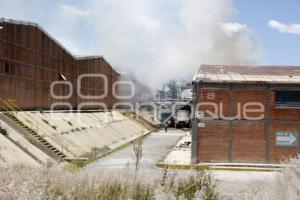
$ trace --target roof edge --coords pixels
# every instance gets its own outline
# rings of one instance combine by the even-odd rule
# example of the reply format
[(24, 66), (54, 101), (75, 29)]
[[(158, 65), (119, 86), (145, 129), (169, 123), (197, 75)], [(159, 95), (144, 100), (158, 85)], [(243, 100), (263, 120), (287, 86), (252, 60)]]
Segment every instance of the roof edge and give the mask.
[(206, 67), (299, 67), (300, 69), (300, 63), (299, 65), (295, 65), (279, 64), (239, 64), (241, 65), (237, 64), (223, 64), (225, 65), (221, 64), (201, 64), (200, 67), (201, 69), (201, 66)]
[(61, 48), (66, 51), (69, 55), (73, 57), (74, 60), (82, 60), (99, 59), (103, 59), (118, 75), (120, 75), (112, 66), (102, 55), (75, 55), (63, 45), (48, 32), (41, 26), (37, 23), (32, 22), (28, 21), (19, 20), (9, 19), (2, 17), (0, 18), (0, 22), (5, 23), (10, 23), (20, 25), (33, 26), (37, 28), (42, 32), (45, 34), (52, 40)]

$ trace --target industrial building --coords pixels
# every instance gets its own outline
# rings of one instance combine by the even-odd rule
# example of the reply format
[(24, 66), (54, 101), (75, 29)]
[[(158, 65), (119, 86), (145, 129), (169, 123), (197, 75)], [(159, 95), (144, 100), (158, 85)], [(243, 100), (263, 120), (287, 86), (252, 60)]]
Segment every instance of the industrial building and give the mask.
[[(90, 108), (102, 108), (104, 103), (109, 109), (117, 101), (113, 94), (113, 83), (118, 80), (119, 75), (102, 56), (79, 57), (73, 56), (70, 52), (38, 25), (34, 23), (12, 20), (2, 19), (0, 21), (0, 99), (10, 100), (15, 102), (21, 109), (25, 110), (48, 109), (65, 109)], [(83, 74), (92, 74), (97, 75), (102, 74), (107, 77), (107, 92), (103, 86), (105, 80), (101, 77), (82, 77), (81, 86), (78, 92), (78, 77)], [(54, 81), (63, 81), (53, 87), (53, 92), (57, 97), (53, 98), (50, 93), (51, 85)], [(64, 84), (67, 81), (72, 84)]]
[(197, 107), (193, 124), (192, 143), (192, 163), (203, 162), (266, 163), (278, 163), (283, 159), (295, 156), (300, 153), (299, 139), (300, 127), (300, 66), (242, 66), (202, 65), (199, 70), (193, 81), (195, 96), (195, 105)]

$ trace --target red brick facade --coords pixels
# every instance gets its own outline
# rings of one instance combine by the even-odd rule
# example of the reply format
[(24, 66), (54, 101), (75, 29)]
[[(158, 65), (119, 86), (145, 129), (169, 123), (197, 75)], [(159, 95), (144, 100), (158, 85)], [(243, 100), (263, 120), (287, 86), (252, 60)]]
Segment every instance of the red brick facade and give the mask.
[[(300, 153), (300, 146), (294, 147), (279, 147), (275, 145), (275, 133), (278, 131), (294, 131), (300, 133), (300, 109), (294, 108), (275, 108), (275, 92), (277, 88), (286, 89), (296, 88), (300, 86), (277, 85), (277, 86), (257, 85), (249, 85), (235, 84), (231, 85), (221, 84), (215, 84), (208, 84), (201, 86), (201, 84), (197, 85), (198, 103), (213, 102), (217, 104), (223, 103), (223, 112), (219, 105), (218, 117), (213, 119), (203, 119), (199, 121), (205, 124), (205, 126), (197, 129), (197, 143), (198, 161), (203, 162), (247, 162), (270, 163), (276, 163), (285, 158), (296, 155)], [(248, 102), (256, 102), (261, 103), (264, 107), (264, 112), (259, 112), (247, 113), (251, 117), (260, 117), (260, 119), (254, 120), (247, 120), (242, 114), (240, 119), (231, 120), (223, 117), (236, 116), (239, 108), (239, 102), (242, 108)], [(211, 105), (199, 106), (199, 110), (203, 112), (205, 117), (211, 116), (209, 113), (215, 110)], [(255, 109), (255, 106), (251, 108)]]

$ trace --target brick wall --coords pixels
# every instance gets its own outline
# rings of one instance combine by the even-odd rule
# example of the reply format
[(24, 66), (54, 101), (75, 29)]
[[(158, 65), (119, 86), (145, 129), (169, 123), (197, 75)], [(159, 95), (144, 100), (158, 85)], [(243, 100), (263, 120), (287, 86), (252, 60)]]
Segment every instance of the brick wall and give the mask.
[[(204, 111), (204, 116), (207, 117), (212, 117), (212, 114), (210, 113), (217, 113), (219, 117), (220, 116), (226, 116), (227, 118), (229, 109), (228, 107), (229, 93), (229, 91), (227, 90), (206, 89), (204, 90), (199, 90), (198, 94), (198, 98), (200, 103), (199, 108), (200, 110)], [(216, 111), (215, 107), (210, 104), (213, 103), (217, 104), (219, 108), (222, 108)]]
[(232, 161), (235, 162), (265, 162), (265, 127), (263, 122), (246, 122), (240, 121), (238, 122), (233, 122), (232, 146)]
[[(264, 163), (268, 162), (275, 163), (279, 162), (281, 159), (296, 155), (300, 153), (300, 146), (294, 147), (279, 147), (275, 145), (275, 133), (279, 131), (294, 131), (300, 133), (300, 109), (284, 109), (275, 107), (275, 93), (276, 87), (270, 89), (270, 106), (267, 110), (267, 102), (268, 92), (266, 86), (261, 86), (255, 89), (248, 86), (244, 88), (239, 85), (234, 85), (230, 91), (230, 86), (226, 87), (218, 88), (214, 86), (198, 89), (198, 98), (199, 102), (207, 102), (219, 104), (223, 103), (223, 111), (218, 105), (218, 117), (212, 120), (207, 121), (205, 120), (200, 122), (205, 123), (205, 127), (198, 128), (198, 145), (197, 149), (198, 155), (198, 160), (202, 162), (222, 162), (226, 161), (233, 162), (247, 162)], [(248, 102), (252, 102), (261, 103), (264, 108), (264, 112), (256, 112), (248, 113), (247, 116), (254, 117), (258, 117), (263, 116), (258, 120), (247, 120), (242, 113), (241, 118), (232, 120), (222, 117), (222, 112), (225, 117), (232, 116), (238, 116), (238, 105), (240, 102), (241, 108)], [(211, 106), (199, 106), (199, 110), (205, 113), (206, 118), (209, 112), (215, 109)], [(257, 109), (257, 106), (251, 106), (247, 109)], [(267, 139), (269, 134), (269, 142)], [(281, 89), (285, 87), (280, 86)], [(211, 98), (213, 95), (215, 98)], [(270, 111), (268, 116), (268, 110)]]
[(228, 124), (229, 123), (216, 121), (217, 122), (206, 122), (206, 126), (203, 128), (199, 128), (200, 133), (198, 140), (198, 147), (199, 145), (198, 151), (199, 159), (204, 162), (223, 162), (227, 161), (228, 157), (228, 144), (227, 146), (228, 135), (226, 130), (228, 129)]

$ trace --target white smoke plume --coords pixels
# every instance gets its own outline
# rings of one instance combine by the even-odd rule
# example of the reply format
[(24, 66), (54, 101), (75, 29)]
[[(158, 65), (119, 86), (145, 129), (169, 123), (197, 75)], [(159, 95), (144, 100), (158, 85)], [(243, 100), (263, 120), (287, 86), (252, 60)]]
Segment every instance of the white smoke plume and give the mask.
[[(237, 14), (231, 0), (128, 0), (87, 0), (77, 5), (69, 1), (59, 1), (56, 6), (45, 8), (45, 4), (39, 6), (44, 7), (39, 15), (28, 12), (19, 12), (31, 20), (36, 21), (46, 28), (50, 29), (49, 32), (76, 54), (102, 54), (113, 66), (122, 70), (127, 69), (136, 74), (140, 80), (154, 88), (171, 79), (181, 78), (191, 80), (201, 63), (210, 64), (247, 64), (259, 61), (261, 56), (261, 50), (253, 33), (245, 24), (232, 23)], [(25, 5), (21, 9), (33, 9)], [(3, 6), (2, 11), (8, 13)], [(23, 18), (17, 14), (17, 18)], [(53, 1), (47, 0), (48, 4)]]
[(260, 50), (254, 35), (247, 26), (236, 23), (227, 23), (236, 13), (230, 0), (169, 0), (165, 1), (155, 0), (148, 1), (144, 0), (133, 0), (125, 1), (121, 0), (105, 1), (97, 1), (91, 0), (88, 7), (93, 8), (95, 20), (99, 20), (99, 25), (95, 27), (96, 32), (99, 33), (99, 48), (108, 59), (120, 66), (127, 67), (136, 73), (140, 79), (145, 81), (153, 87), (158, 87), (168, 79), (183, 78), (191, 80), (201, 63), (218, 64), (244, 64), (256, 62), (261, 55)]

